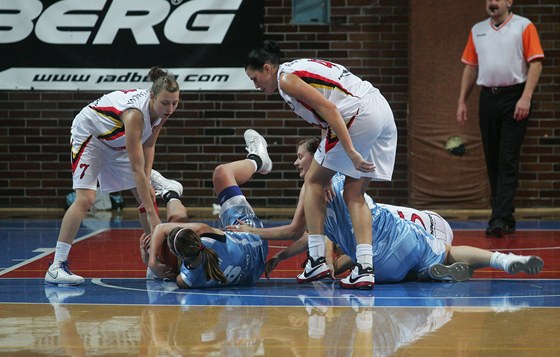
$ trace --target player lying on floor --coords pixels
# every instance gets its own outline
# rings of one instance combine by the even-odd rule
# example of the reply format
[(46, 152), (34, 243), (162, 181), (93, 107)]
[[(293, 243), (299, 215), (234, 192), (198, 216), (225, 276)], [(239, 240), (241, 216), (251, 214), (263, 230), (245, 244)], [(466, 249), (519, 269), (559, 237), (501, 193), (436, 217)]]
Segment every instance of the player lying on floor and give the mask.
[[(523, 256), (493, 252), (470, 246), (451, 246), (451, 240), (444, 235), (439, 239), (422, 228), (421, 224), (402, 219), (383, 205), (376, 204), (370, 197), (365, 195), (373, 217), (372, 229), (375, 242), (372, 250), (376, 282), (401, 282), (412, 272), (416, 272), (421, 279), (428, 279), (461, 281), (470, 278), (474, 269), (490, 266), (514, 274), (520, 272), (534, 274), (541, 271), (544, 264), (541, 258), (534, 256)], [(297, 276), (298, 282), (309, 282), (327, 277), (340, 272), (354, 265), (356, 254), (355, 240), (348, 210), (343, 199), (343, 188), (344, 176), (336, 175), (333, 179), (327, 203), (327, 218), (325, 222), (325, 235), (339, 247), (347, 257), (335, 262), (330, 261), (332, 255), (327, 256), (328, 261), (322, 261), (315, 264), (316, 269), (307, 276), (303, 273)], [(307, 249), (305, 233), (305, 217), (301, 201), (302, 193), (292, 221), (288, 225), (264, 228), (247, 225), (242, 220), (225, 228), (235, 231), (244, 231), (260, 235), (264, 239), (294, 239), (305, 236), (284, 251), (279, 252), (267, 263), (266, 274), (270, 273), (279, 262)], [(306, 161), (312, 159), (315, 148), (311, 139), (298, 144), (298, 158), (295, 163), (300, 172), (300, 177), (304, 178), (308, 165)], [(356, 288), (370, 289), (374, 286), (367, 284)], [(323, 245), (314, 249), (325, 249)], [(340, 285), (347, 288), (343, 280)], [(301, 190), (305, 190), (305, 182)]]
[[(170, 222), (160, 224), (155, 228), (151, 235), (142, 237), (140, 248), (143, 252), (144, 260), (158, 279), (174, 279), (180, 288), (200, 288), (239, 285), (251, 285), (263, 275), (269, 245), (254, 233), (223, 231), (202, 223), (176, 223)], [(213, 185), (221, 206), (219, 217), (223, 226), (234, 224), (238, 219), (256, 227), (262, 227), (262, 223), (241, 191), (239, 186), (251, 179), (255, 172), (266, 174), (272, 169), (272, 163), (268, 155), (266, 141), (256, 131), (248, 129), (244, 136), (248, 152), (247, 158), (217, 166), (213, 174)], [(181, 262), (180, 271), (176, 272), (157, 258), (165, 255), (161, 251), (168, 248)], [(173, 201), (177, 208), (182, 204), (178, 201)]]

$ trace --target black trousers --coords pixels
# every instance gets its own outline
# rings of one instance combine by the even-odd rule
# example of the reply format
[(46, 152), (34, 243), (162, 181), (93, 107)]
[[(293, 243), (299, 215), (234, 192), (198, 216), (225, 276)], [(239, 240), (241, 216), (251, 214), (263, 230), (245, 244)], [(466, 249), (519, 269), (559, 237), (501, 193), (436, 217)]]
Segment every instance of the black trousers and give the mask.
[(490, 224), (496, 219), (501, 219), (511, 226), (515, 226), (515, 219), (513, 215), (515, 211), (514, 200), (518, 185), (520, 154), (528, 123), (528, 118), (517, 122), (513, 117), (516, 104), (524, 89), (524, 83), (510, 87), (492, 88), (483, 87), (480, 94), (479, 109), (479, 122), (491, 192), (491, 200), (492, 214), (490, 220)]

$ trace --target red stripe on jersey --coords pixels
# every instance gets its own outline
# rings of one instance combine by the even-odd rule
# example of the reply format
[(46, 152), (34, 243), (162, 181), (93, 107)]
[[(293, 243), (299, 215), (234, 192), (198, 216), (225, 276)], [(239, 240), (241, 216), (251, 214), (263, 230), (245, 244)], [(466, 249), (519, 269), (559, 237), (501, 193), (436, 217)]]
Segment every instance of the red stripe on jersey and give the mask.
[(111, 118), (112, 119), (116, 121), (121, 122), (121, 120), (120, 116), (123, 112), (114, 107), (104, 107), (90, 106), (90, 109), (94, 110), (96, 112), (100, 115)]
[(71, 159), (72, 173), (74, 173), (74, 172), (77, 167), (81, 157), (85, 149), (91, 140), (92, 136), (93, 135), (90, 135), (85, 142), (81, 145), (77, 153), (72, 152)]
[(354, 95), (347, 90), (339, 83), (314, 73), (306, 71), (296, 71), (292, 72), (299, 77), (305, 82), (313, 86), (320, 86), (332, 89), (332, 90), (337, 89), (341, 91), (346, 94), (354, 97)]
[(100, 115), (109, 118), (115, 122), (115, 128), (108, 132), (97, 136), (100, 140), (104, 140), (108, 141), (117, 139), (125, 135), (125, 130), (120, 115), (124, 112), (114, 107), (104, 107), (90, 106), (90, 108)]
[(117, 139), (125, 135), (125, 131), (124, 126), (119, 126), (121, 127), (117, 127), (113, 130), (108, 133), (101, 135), (98, 136), (99, 139), (108, 141)]
[[(325, 145), (325, 153), (326, 153), (332, 149), (339, 142), (339, 138), (336, 135), (332, 130), (330, 126), (327, 129)], [(358, 111), (350, 120), (346, 126), (349, 129), (353, 123), (359, 112), (359, 109)]]

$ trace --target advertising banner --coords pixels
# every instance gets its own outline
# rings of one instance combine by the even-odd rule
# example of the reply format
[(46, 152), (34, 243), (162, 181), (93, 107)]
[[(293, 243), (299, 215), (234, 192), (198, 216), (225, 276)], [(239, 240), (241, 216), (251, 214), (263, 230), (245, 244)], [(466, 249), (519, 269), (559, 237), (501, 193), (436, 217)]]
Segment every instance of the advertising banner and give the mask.
[(263, 0), (11, 0), (0, 0), (0, 90), (115, 90), (125, 88), (141, 88), (149, 86), (148, 71), (153, 66), (158, 66), (174, 74), (183, 90), (204, 91), (253, 90), (254, 86), (244, 73), (244, 62), (247, 55), (263, 38)]

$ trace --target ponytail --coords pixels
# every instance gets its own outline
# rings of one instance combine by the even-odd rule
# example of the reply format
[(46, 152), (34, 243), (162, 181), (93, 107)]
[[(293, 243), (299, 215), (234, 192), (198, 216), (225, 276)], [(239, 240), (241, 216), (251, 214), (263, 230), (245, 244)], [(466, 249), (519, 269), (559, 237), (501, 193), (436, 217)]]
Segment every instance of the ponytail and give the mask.
[(200, 251), (203, 256), (203, 260), (205, 275), (207, 280), (214, 280), (219, 281), (224, 284), (227, 283), (227, 279), (223, 272), (220, 268), (219, 263), (219, 258), (216, 252), (211, 249), (207, 248)]
[(183, 260), (187, 259), (192, 261), (197, 258), (199, 254), (202, 254), (202, 262), (206, 280), (215, 280), (225, 284), (228, 280), (219, 265), (219, 258), (216, 252), (213, 250), (204, 246), (198, 234), (196, 234), (193, 230), (188, 228), (176, 227), (170, 233), (167, 238), (169, 247), (173, 254), (174, 254)]

